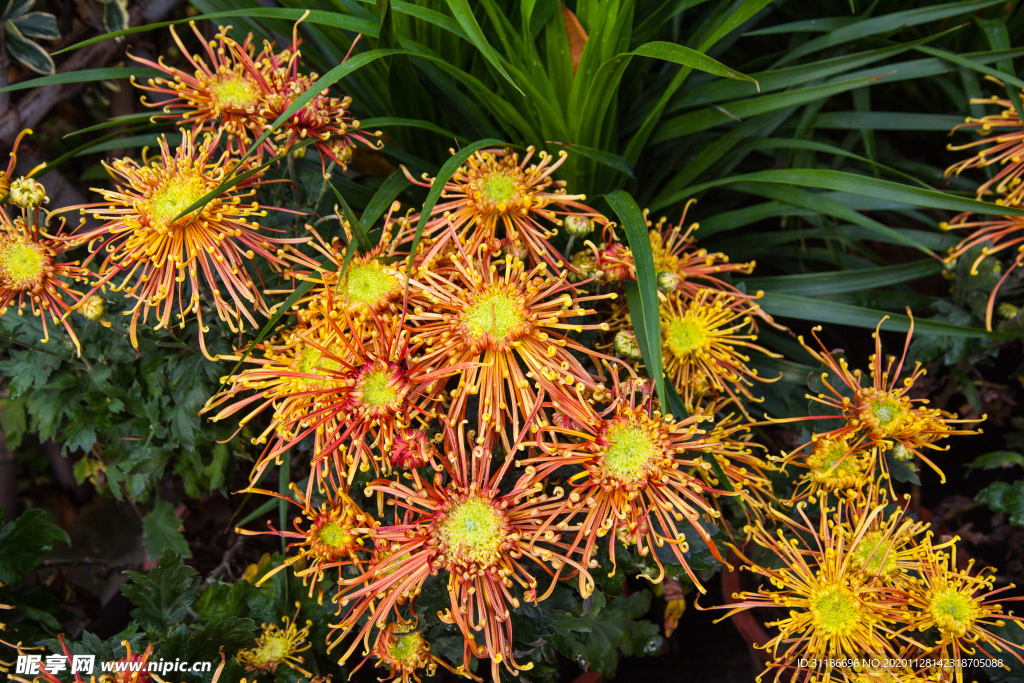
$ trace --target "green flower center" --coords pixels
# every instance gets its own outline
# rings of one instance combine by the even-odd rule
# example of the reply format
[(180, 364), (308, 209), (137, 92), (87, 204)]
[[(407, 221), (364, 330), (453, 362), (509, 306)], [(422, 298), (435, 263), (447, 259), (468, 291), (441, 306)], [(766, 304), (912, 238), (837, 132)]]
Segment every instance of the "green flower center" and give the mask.
[(449, 559), (464, 562), (472, 562), (482, 565), (489, 565), (495, 563), (500, 555), (502, 543), (504, 539), (503, 517), (500, 511), (484, 498), (472, 497), (454, 507), (441, 527), (440, 534), (447, 547), (447, 555)]
[(845, 588), (837, 585), (826, 589), (811, 600), (810, 607), (815, 624), (830, 635), (849, 633), (859, 622), (861, 617), (860, 610), (855, 597)]
[(258, 93), (256, 86), (247, 79), (235, 76), (223, 80), (219, 80), (210, 87), (217, 103), (223, 107), (235, 109), (243, 109), (255, 103)]
[(962, 635), (971, 628), (979, 611), (976, 602), (973, 598), (958, 591), (953, 586), (935, 592), (932, 596), (930, 602), (930, 612), (940, 630), (952, 632), (958, 635)]
[(519, 189), (515, 180), (512, 176), (500, 173), (491, 173), (484, 181), (482, 185), (482, 192), (487, 201), (495, 205), (506, 202), (511, 199), (518, 193)]
[(382, 368), (373, 371), (364, 376), (361, 383), (362, 397), (362, 404), (373, 408), (392, 406), (398, 403), (398, 391), (389, 384), (390, 374), (387, 370)]
[(333, 548), (347, 548), (351, 543), (353, 538), (350, 530), (343, 527), (336, 522), (330, 522), (321, 529), (318, 535), (319, 538), (324, 544)]
[(397, 279), (386, 271), (376, 262), (351, 264), (346, 272), (345, 279), (342, 287), (344, 296), (350, 303), (375, 308), (381, 306), (396, 295), (400, 291), (401, 287)]
[(287, 632), (267, 635), (264, 642), (256, 651), (254, 659), (254, 663), (260, 667), (265, 667), (280, 664), (291, 652), (293, 645), (292, 639), (288, 637)]
[(525, 316), (522, 306), (506, 293), (499, 292), (485, 296), (467, 309), (464, 318), (465, 324), (474, 340), (481, 338), (485, 333), (497, 341), (503, 341), (509, 338), (511, 332), (525, 322)]
[(420, 633), (412, 633), (397, 637), (390, 650), (390, 656), (394, 659), (404, 664), (411, 665), (417, 663), (424, 648), (425, 642)]
[(658, 454), (658, 449), (651, 437), (640, 428), (630, 425), (620, 425), (609, 430), (607, 437), (609, 444), (604, 451), (603, 462), (609, 473), (616, 479), (622, 481), (635, 481), (643, 476), (645, 468)]
[(677, 319), (671, 321), (666, 327), (665, 341), (670, 351), (677, 357), (686, 357), (709, 346), (710, 336), (706, 327), (698, 322), (685, 319)]
[(905, 413), (905, 409), (901, 402), (891, 396), (870, 401), (870, 411), (881, 429), (886, 432), (891, 432), (896, 430)]
[(0, 245), (0, 274), (11, 283), (14, 289), (28, 289), (40, 283), (42, 279), (49, 260), (43, 249), (34, 243), (18, 241), (2, 241)]
[(175, 176), (156, 190), (146, 202), (144, 212), (156, 227), (165, 227), (173, 222), (176, 216), (193, 204), (204, 197), (207, 192), (206, 181), (197, 173), (189, 176), (179, 175)]
[(339, 370), (341, 363), (337, 360), (329, 357), (324, 359), (321, 350), (311, 346), (306, 346), (301, 352), (298, 371), (305, 374), (327, 374)]
[(869, 532), (863, 536), (860, 542), (853, 552), (853, 563), (855, 567), (875, 576), (891, 575), (897, 571), (897, 554), (890, 544), (883, 544), (883, 536), (881, 532)]

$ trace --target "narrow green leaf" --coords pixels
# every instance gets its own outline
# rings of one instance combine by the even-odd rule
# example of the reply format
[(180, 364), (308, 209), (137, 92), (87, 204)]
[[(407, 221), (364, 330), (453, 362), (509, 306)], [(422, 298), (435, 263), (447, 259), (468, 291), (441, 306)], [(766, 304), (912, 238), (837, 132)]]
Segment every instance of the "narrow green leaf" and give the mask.
[(668, 119), (659, 126), (652, 136), (651, 143), (654, 144), (685, 136), (720, 125), (733, 123), (738, 119), (742, 121), (750, 117), (793, 106), (797, 106), (825, 99), (834, 95), (867, 86), (877, 82), (879, 78), (865, 78), (848, 80), (755, 97), (731, 103), (721, 107), (717, 106), (709, 107)]
[[(53, 53), (55, 55), (76, 50), (111, 39), (143, 32), (147, 32), (180, 24), (205, 20), (213, 21), (224, 18), (242, 17), (254, 19), (281, 19), (294, 22), (299, 20), (307, 13), (307, 9), (252, 7), (211, 13), (169, 21), (152, 23), (100, 35), (64, 48)], [(345, 13), (316, 10), (309, 10), (305, 22), (311, 24), (328, 26), (358, 33), (373, 38), (377, 38), (379, 27), (376, 23), (356, 18)]]
[(961, 212), (966, 211), (987, 215), (1024, 216), (1024, 209), (998, 205), (960, 197), (937, 191), (903, 185), (890, 181), (837, 171), (821, 169), (775, 169), (724, 178), (688, 188), (654, 200), (651, 206), (652, 212), (664, 208), (710, 188), (745, 181), (783, 184), (832, 190), (910, 204), (917, 207), (939, 209)]
[[(772, 316), (807, 320), (818, 323), (829, 323), (869, 329), (874, 329), (883, 317), (888, 316), (881, 329), (885, 331), (907, 332), (911, 322), (908, 316), (826, 300), (779, 293), (766, 293), (758, 304)], [(981, 328), (973, 328), (922, 319), (914, 317), (914, 333), (955, 337), (979, 338), (988, 337), (1006, 339), (1019, 338), (1023, 336), (996, 331), (989, 332)]]
[(943, 50), (923, 45), (915, 48), (916, 50), (970, 69), (974, 71), (995, 77), (1007, 85), (1013, 85), (1019, 88), (1024, 88), (1024, 81), (1011, 74), (1006, 73), (1000, 70), (992, 68), (962, 56)]
[(823, 129), (847, 129), (856, 130), (861, 129), (888, 130), (939, 131), (948, 131), (963, 122), (963, 116), (912, 112), (882, 112), (878, 111), (868, 112), (844, 111), (840, 112), (826, 112), (818, 115), (814, 122), (814, 128)]
[(740, 280), (745, 283), (748, 292), (761, 290), (775, 294), (781, 293), (803, 296), (817, 296), (878, 288), (922, 278), (942, 272), (944, 266), (940, 260), (924, 259), (913, 263), (835, 272), (747, 278)]
[(37, 177), (51, 169), (56, 168), (72, 158), (82, 155), (90, 151), (95, 151), (107, 144), (107, 142), (115, 139), (122, 140), (131, 133), (152, 129), (152, 125), (144, 125), (142, 126), (136, 126), (125, 130), (113, 132), (102, 136), (92, 141), (78, 147), (62, 155), (40, 167), (34, 170), (30, 177)]
[(643, 317), (639, 321), (633, 317), (634, 327), (643, 326), (649, 354), (645, 359), (648, 371), (663, 405), (668, 405), (662, 367), (660, 310), (655, 269), (648, 228), (642, 212), (633, 197), (623, 190), (617, 190), (604, 197), (616, 213), (626, 234), (636, 271)]
[(310, 279), (299, 283), (292, 294), (281, 304), (275, 310), (273, 314), (248, 347), (227, 376), (235, 376), (239, 368), (261, 341), (273, 330), (280, 318), (292, 308), (312, 287), (314, 283)]
[(53, 85), (59, 85), (120, 79), (135, 76), (139, 78), (148, 78), (162, 75), (158, 70), (152, 68), (138, 66), (140, 67), (114, 67), (94, 69), (90, 69), (56, 74), (19, 82), (1, 89), (0, 93)]
[(523, 96), (523, 92), (503, 67), (479, 25), (467, 0), (447, 0), (447, 5), (452, 12), (459, 24), (469, 37), (470, 41), (481, 53), (490, 64)]
[(817, 51), (842, 45), (862, 38), (891, 32), (910, 27), (943, 20), (951, 17), (968, 15), (980, 9), (998, 4), (1005, 0), (985, 0), (965, 1), (961, 1), (896, 12), (880, 16), (867, 18), (833, 30), (822, 36), (813, 39), (786, 53), (784, 57), (777, 62), (776, 67)]
[(154, 113), (140, 113), (121, 116), (112, 118), (95, 125), (72, 131), (65, 135), (63, 139), (67, 139), (79, 135), (105, 129), (119, 126), (149, 122)]
[(450, 131), (428, 121), (396, 117), (380, 117), (361, 120), (361, 127), (365, 129), (400, 126), (418, 128), (430, 131), (462, 143), (468, 141), (466, 137)]
[(629, 54), (668, 61), (721, 77), (750, 82), (757, 86), (757, 81), (753, 78), (728, 67), (702, 53), (684, 46), (661, 41), (655, 41), (640, 46)]
[(410, 184), (402, 170), (397, 170), (384, 181), (374, 194), (362, 214), (362, 223), (370, 230), (380, 217), (385, 214), (402, 191)]
[(351, 208), (348, 203), (333, 184), (329, 183), (343, 211), (345, 220), (349, 223), (350, 229), (354, 234), (355, 240), (363, 250), (367, 250), (372, 247), (366, 230)]
[(635, 180), (635, 176), (632, 168), (622, 156), (608, 152), (570, 143), (548, 140), (547, 143), (558, 145), (566, 148), (574, 153), (593, 160), (617, 171)]

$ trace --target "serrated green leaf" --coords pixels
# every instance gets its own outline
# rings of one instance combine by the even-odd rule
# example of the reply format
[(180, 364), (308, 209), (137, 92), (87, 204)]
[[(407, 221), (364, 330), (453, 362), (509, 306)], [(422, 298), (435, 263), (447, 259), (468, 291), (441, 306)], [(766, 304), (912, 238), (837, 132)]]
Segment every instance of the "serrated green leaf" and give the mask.
[(1009, 522), (1016, 526), (1024, 526), (1024, 481), (1018, 480), (1011, 484), (1006, 482), (994, 482), (978, 493), (975, 499), (988, 505), (993, 511), (1009, 515)]
[[(14, 584), (19, 582), (25, 574), (34, 570), (42, 563), (44, 555), (58, 543), (70, 543), (70, 539), (65, 532), (55, 525), (48, 523), (46, 513), (39, 509), (28, 509), (16, 519), (0, 528), (0, 584)], [(0, 509), (0, 524), (4, 519), (4, 513)]]
[(175, 515), (175, 507), (170, 503), (160, 498), (156, 498), (152, 510), (143, 517), (143, 546), (150, 561), (154, 561), (166, 551), (170, 551), (183, 558), (191, 558), (191, 551), (185, 538), (182, 533), (183, 523), (181, 519)]
[(131, 581), (122, 587), (122, 592), (136, 608), (131, 613), (133, 618), (147, 630), (153, 629), (165, 634), (172, 625), (179, 623), (189, 614), (189, 608), (201, 590), (202, 579), (193, 568), (183, 564), (180, 556), (170, 550), (165, 550), (161, 556), (158, 566), (145, 574), (129, 570), (124, 572)]
[(1024, 469), (1024, 455), (1017, 451), (999, 450), (981, 455), (965, 465), (968, 475), (972, 470), (979, 469), (986, 470), (1003, 469), (1007, 469), (1016, 464)]

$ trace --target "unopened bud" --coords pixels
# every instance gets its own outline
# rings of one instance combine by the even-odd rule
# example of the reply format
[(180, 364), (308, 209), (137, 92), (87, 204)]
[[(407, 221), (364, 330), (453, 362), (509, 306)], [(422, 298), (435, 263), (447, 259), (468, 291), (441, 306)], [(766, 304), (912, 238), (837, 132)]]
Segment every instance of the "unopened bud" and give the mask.
[(1007, 302), (1003, 302), (996, 308), (1000, 316), (1007, 320), (1011, 320), (1016, 317), (1019, 311), (1019, 308)]
[(666, 293), (670, 293), (676, 290), (681, 280), (680, 276), (675, 272), (669, 271), (665, 271), (657, 274), (657, 281), (659, 290)]
[(30, 209), (36, 208), (48, 200), (45, 187), (41, 183), (31, 178), (23, 177), (14, 181), (10, 186), (10, 198), (13, 203), (19, 207)]
[(910, 462), (915, 456), (914, 452), (909, 449), (904, 445), (900, 443), (897, 443), (892, 452), (893, 457), (900, 462)]
[(94, 294), (86, 298), (79, 309), (78, 309), (82, 316), (91, 321), (98, 321), (102, 319), (106, 312), (105, 300), (99, 295)]
[(584, 237), (593, 232), (594, 227), (594, 223), (592, 219), (586, 216), (580, 215), (569, 215), (564, 220), (564, 227), (569, 234), (575, 237)]
[(624, 330), (618, 332), (614, 338), (614, 346), (616, 353), (620, 356), (634, 360), (638, 360), (642, 358), (642, 352), (636, 337), (634, 333)]

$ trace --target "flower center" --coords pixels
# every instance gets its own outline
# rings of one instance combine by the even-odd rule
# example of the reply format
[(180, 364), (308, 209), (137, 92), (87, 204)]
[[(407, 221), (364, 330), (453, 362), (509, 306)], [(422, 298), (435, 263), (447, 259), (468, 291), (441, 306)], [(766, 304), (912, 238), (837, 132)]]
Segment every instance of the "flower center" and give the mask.
[(471, 497), (455, 506), (441, 526), (440, 534), (448, 549), (447, 554), (450, 560), (487, 565), (495, 563), (500, 556), (504, 533), (503, 515), (489, 500), (478, 497)]
[(160, 186), (144, 201), (142, 211), (147, 216), (154, 227), (165, 228), (173, 222), (176, 216), (197, 201), (203, 198), (207, 192), (207, 185), (205, 179), (198, 173), (190, 174), (175, 174)]
[(846, 488), (856, 485), (862, 472), (854, 453), (850, 453), (846, 439), (822, 439), (817, 442), (811, 456), (807, 460), (807, 464), (810, 469), (811, 478), (816, 482), (830, 488)]
[(258, 92), (255, 85), (249, 80), (239, 76), (233, 76), (216, 82), (210, 86), (210, 90), (214, 96), (215, 102), (222, 107), (233, 109), (244, 109), (248, 106), (254, 104), (257, 98)]
[(525, 322), (526, 317), (522, 304), (505, 292), (495, 292), (485, 296), (469, 307), (464, 316), (464, 323), (472, 339), (480, 339), (485, 333), (496, 341), (507, 341), (514, 330)]
[(882, 532), (869, 532), (863, 536), (860, 542), (853, 552), (852, 563), (854, 567), (874, 576), (886, 576), (894, 574), (898, 570), (897, 561), (897, 554), (890, 544), (884, 544)]
[(658, 449), (650, 435), (640, 428), (630, 425), (620, 425), (609, 430), (607, 437), (609, 444), (604, 451), (603, 460), (605, 466), (613, 478), (622, 481), (634, 481), (643, 477), (645, 467), (658, 455)]
[(376, 262), (351, 264), (345, 274), (345, 281), (342, 287), (344, 296), (351, 304), (376, 309), (398, 294), (401, 289), (400, 284), (396, 278), (387, 272)]
[(336, 522), (330, 522), (321, 529), (318, 534), (319, 539), (326, 545), (332, 548), (339, 549), (345, 549), (352, 545), (353, 540), (353, 536), (350, 530), (341, 526)]
[(502, 173), (491, 173), (484, 180), (482, 184), (482, 192), (484, 197), (490, 204), (495, 205), (506, 203), (518, 194), (519, 188), (515, 178), (510, 175)]
[(673, 320), (666, 325), (666, 343), (670, 351), (676, 356), (681, 358), (708, 348), (710, 341), (709, 329), (699, 321), (685, 318)]
[(32, 242), (9, 240), (2, 240), (0, 244), (0, 275), (9, 282), (12, 288), (18, 290), (27, 290), (39, 285), (43, 279), (50, 260), (42, 247)]
[(386, 368), (380, 368), (365, 375), (360, 386), (362, 393), (362, 405), (375, 408), (395, 406), (400, 401), (397, 389), (389, 384), (390, 374)]
[(933, 592), (929, 607), (932, 616), (940, 630), (953, 634), (960, 638), (973, 626), (974, 622), (980, 611), (975, 600), (970, 596), (957, 591), (953, 586)]
[(311, 346), (306, 346), (301, 350), (300, 361), (298, 367), (298, 372), (305, 374), (327, 374), (337, 371), (340, 367), (341, 363), (337, 360), (329, 357), (324, 359), (321, 350)]
[(390, 649), (390, 656), (395, 660), (403, 664), (410, 666), (415, 666), (419, 661), (421, 653), (424, 649), (425, 641), (420, 633), (410, 633), (410, 634), (399, 636)]
[(833, 585), (822, 590), (811, 596), (810, 609), (814, 625), (829, 635), (843, 635), (848, 634), (861, 622), (861, 611), (856, 598), (848, 589), (839, 585)]

